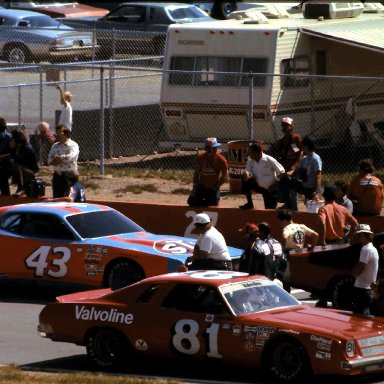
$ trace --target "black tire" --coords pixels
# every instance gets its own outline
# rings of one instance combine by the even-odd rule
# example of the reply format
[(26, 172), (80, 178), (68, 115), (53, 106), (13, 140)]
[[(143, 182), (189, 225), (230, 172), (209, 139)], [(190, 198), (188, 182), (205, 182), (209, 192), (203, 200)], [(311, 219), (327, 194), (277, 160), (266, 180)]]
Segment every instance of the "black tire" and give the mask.
[(98, 366), (104, 368), (114, 368), (122, 365), (131, 351), (131, 348), (124, 335), (117, 331), (106, 328), (105, 328), (94, 331), (86, 336), (85, 344), (88, 357)]
[(215, 0), (215, 2), (212, 8), (211, 13), (211, 17), (224, 20), (228, 18), (231, 12), (236, 11), (237, 9), (237, 1), (233, 0), (229, 0), (225, 1), (221, 0)]
[(307, 353), (302, 345), (294, 339), (283, 337), (270, 342), (263, 353), (263, 368), (266, 370), (267, 374), (280, 382), (297, 382), (308, 378), (312, 373), (311, 365)]
[(120, 260), (113, 264), (109, 269), (107, 275), (107, 284), (112, 290), (116, 290), (121, 288), (135, 283), (146, 277), (143, 271), (140, 266), (131, 261), (127, 260)]
[(23, 64), (28, 63), (32, 61), (31, 54), (29, 50), (25, 45), (21, 44), (10, 44), (4, 48), (6, 61), (13, 63)]
[(352, 310), (353, 289), (354, 285), (354, 280), (353, 276), (342, 276), (335, 280), (331, 284), (331, 290), (330, 288), (331, 295), (332, 307), (337, 309)]

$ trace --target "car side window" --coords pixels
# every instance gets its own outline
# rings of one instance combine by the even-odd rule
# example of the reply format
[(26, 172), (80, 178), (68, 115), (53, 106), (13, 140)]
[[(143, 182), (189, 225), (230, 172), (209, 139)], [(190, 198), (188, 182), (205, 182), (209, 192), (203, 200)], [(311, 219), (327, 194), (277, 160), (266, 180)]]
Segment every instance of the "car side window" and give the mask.
[(215, 288), (210, 286), (193, 284), (179, 284), (172, 290), (162, 303), (163, 308), (171, 309), (181, 311), (215, 314), (223, 314), (228, 312), (224, 303), (221, 297)]
[(0, 228), (6, 231), (14, 233), (19, 234), (21, 233), (22, 223), (22, 218), (20, 214), (12, 214), (2, 218), (0, 222)]
[(153, 297), (154, 297), (160, 286), (161, 285), (157, 284), (151, 286), (147, 289), (140, 295), (136, 301), (137, 302), (143, 303), (147, 303), (150, 302)]
[(146, 7), (140, 6), (123, 6), (119, 8), (108, 17), (111, 19), (113, 19), (117, 21), (123, 21), (129, 23), (141, 23), (145, 21)]

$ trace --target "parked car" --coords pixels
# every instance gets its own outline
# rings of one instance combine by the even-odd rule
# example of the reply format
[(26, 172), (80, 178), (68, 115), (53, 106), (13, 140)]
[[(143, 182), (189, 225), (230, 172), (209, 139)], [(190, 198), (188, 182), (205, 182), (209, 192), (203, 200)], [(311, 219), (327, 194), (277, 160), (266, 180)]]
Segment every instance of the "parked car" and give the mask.
[(178, 3), (134, 2), (129, 2), (121, 5), (102, 18), (93, 17), (81, 18), (61, 18), (60, 20), (66, 25), (76, 28), (84, 28), (96, 30), (97, 39), (102, 48), (101, 51), (107, 57), (115, 53), (156, 53), (163, 54), (166, 33), (169, 25), (175, 23), (185, 23), (211, 21), (212, 19), (203, 11), (194, 5)]
[(100, 17), (106, 15), (109, 11), (106, 9), (100, 8), (93, 6), (95, 3), (89, 5), (68, 1), (50, 1), (44, 0), (40, 1), (28, 0), (18, 1), (10, 0), (0, 1), (1, 5), (5, 8), (11, 9), (28, 10), (46, 14), (54, 18), (59, 17), (79, 17), (96, 16)]
[[(107, 206), (81, 203), (46, 202), (0, 207), (0, 241), (2, 245), (0, 253), (0, 280), (27, 280), (39, 282), (77, 284), (94, 287), (111, 287), (115, 289), (138, 281), (149, 276), (175, 271), (191, 256), (196, 240), (172, 235), (156, 235), (148, 232), (121, 213)], [(237, 260), (241, 255), (242, 250), (229, 247), (231, 256)]]
[[(289, 269), (289, 275), (288, 279), (292, 287), (299, 288), (325, 298), (332, 303), (333, 308), (351, 309), (350, 305), (352, 300), (354, 280), (353, 267), (358, 263), (361, 245), (357, 244), (340, 244), (338, 245), (317, 246), (309, 252), (306, 248), (302, 251), (290, 251), (288, 255)], [(384, 261), (384, 257), (383, 253), (384, 245), (384, 232), (375, 235), (373, 243), (379, 251), (381, 265)]]
[(128, 287), (116, 291), (104, 290), (77, 293), (58, 297), (56, 302), (46, 305), (40, 313), (38, 329), (39, 335), (60, 342), (67, 342), (85, 346), (90, 359), (100, 367), (107, 368), (120, 365), (127, 368), (138, 356), (147, 361), (152, 357), (176, 361), (207, 363), (207, 367), (232, 367), (239, 371), (262, 367), (275, 381), (296, 382), (313, 374), (327, 374), (352, 375), (381, 372), (384, 361), (384, 347), (382, 331), (382, 318), (365, 318), (346, 311), (317, 308), (302, 304), (276, 284), (260, 276), (249, 276), (243, 273), (226, 271), (194, 271), (192, 272), (167, 274), (146, 279)]
[(46, 15), (35, 12), (18, 10), (0, 9), (0, 54), (7, 62), (22, 64), (30, 62), (36, 62), (45, 61), (54, 62), (68, 60), (86, 59), (91, 58), (96, 54), (99, 48), (92, 32), (80, 31), (75, 30)]

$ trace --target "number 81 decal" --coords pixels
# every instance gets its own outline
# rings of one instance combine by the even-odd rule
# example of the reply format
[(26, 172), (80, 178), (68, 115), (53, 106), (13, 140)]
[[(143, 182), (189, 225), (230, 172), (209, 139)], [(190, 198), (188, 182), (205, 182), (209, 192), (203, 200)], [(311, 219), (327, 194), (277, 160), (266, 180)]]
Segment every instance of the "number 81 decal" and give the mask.
[[(199, 325), (196, 321), (189, 319), (183, 319), (178, 321), (175, 325), (175, 333), (172, 338), (172, 343), (175, 349), (179, 352), (184, 354), (191, 355), (198, 353), (200, 349), (200, 343), (197, 335), (199, 331)], [(222, 358), (222, 355), (218, 351), (218, 342), (217, 338), (219, 329), (219, 324), (213, 323), (204, 331), (208, 336), (208, 347), (207, 356), (215, 358)]]
[[(65, 277), (67, 273), (67, 263), (71, 257), (71, 253), (69, 248), (65, 247), (61, 247), (41, 246), (25, 259), (25, 263), (28, 268), (35, 269), (35, 277), (43, 277), (47, 268), (49, 270), (45, 273), (51, 277), (58, 278)], [(52, 256), (62, 256), (60, 257), (56, 257), (51, 260), (49, 265), (47, 259), (50, 253), (52, 248)]]

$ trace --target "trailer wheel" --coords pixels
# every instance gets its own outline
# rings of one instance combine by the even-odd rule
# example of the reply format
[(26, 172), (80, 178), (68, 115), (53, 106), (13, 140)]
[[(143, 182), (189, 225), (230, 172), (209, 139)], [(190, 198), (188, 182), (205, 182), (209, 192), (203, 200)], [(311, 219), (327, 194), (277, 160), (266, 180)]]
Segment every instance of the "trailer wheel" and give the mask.
[(354, 278), (351, 276), (342, 276), (332, 282), (331, 287), (331, 293), (332, 307), (339, 309), (351, 310), (352, 308), (353, 289), (354, 283)]

